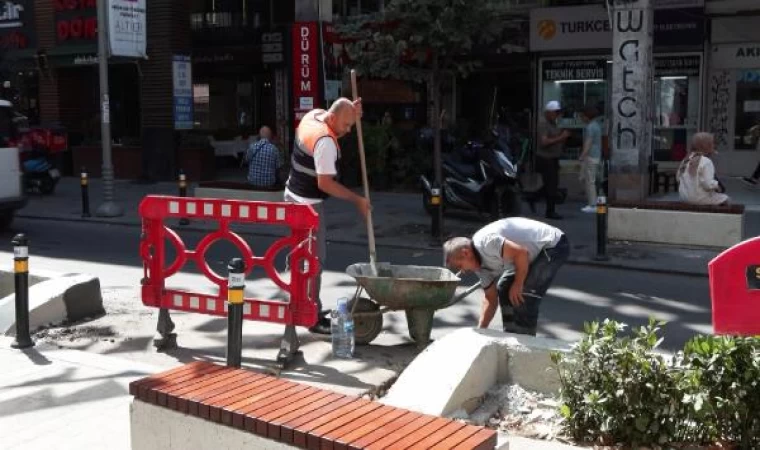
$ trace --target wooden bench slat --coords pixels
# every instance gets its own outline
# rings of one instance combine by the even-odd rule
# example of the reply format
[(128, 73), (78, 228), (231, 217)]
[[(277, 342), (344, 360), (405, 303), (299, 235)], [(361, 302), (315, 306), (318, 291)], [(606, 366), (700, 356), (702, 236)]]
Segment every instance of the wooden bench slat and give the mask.
[[(321, 393), (324, 397), (324, 391), (319, 389), (307, 386), (305, 389), (293, 395), (271, 404), (252, 413), (248, 414), (245, 421), (245, 428), (250, 431), (266, 436), (266, 430), (268, 421), (273, 417), (277, 417), (293, 410), (293, 404), (297, 404), (304, 399), (311, 398)], [(262, 431), (257, 432), (258, 428)]]
[(218, 377), (227, 375), (235, 371), (231, 369), (217, 366), (221, 368), (215, 370), (211, 369), (202, 376), (196, 379), (179, 384), (169, 389), (159, 389), (159, 393), (158, 397), (160, 403), (164, 399), (166, 403), (161, 405), (175, 410), (180, 396), (187, 392), (190, 392), (206, 384), (216, 382)]
[[(311, 431), (331, 421), (336, 421), (347, 415), (366, 407), (370, 402), (362, 402), (359, 398), (354, 398), (352, 402), (347, 403), (340, 407), (326, 414), (322, 414), (316, 417), (313, 417), (293, 430), (293, 444), (299, 447), (308, 448), (308, 443), (307, 437)], [(314, 443), (311, 445), (320, 445)]]
[(388, 448), (394, 448), (393, 444), (411, 434), (433, 422), (436, 418), (432, 416), (422, 415), (420, 417), (406, 424), (397, 430), (388, 434), (388, 435), (370, 444), (366, 448), (369, 450), (380, 450)]
[(352, 450), (360, 450), (379, 440), (391, 435), (394, 432), (421, 418), (425, 417), (418, 413), (406, 411), (404, 415), (398, 417), (374, 430), (370, 433), (363, 436), (359, 439), (349, 443), (348, 448)]
[(298, 428), (303, 426), (316, 419), (330, 413), (342, 410), (343, 414), (352, 411), (364, 404), (358, 398), (354, 397), (343, 396), (343, 397), (330, 404), (283, 424), (280, 432), (282, 436), (280, 440), (295, 445), (299, 445), (298, 442), (302, 442), (301, 446), (306, 446), (306, 436), (303, 432), (297, 433)]
[[(234, 377), (227, 380), (228, 382), (213, 389), (199, 392), (187, 398), (187, 413), (196, 416), (201, 417), (201, 405), (205, 402), (221, 394), (243, 386), (249, 385), (257, 374), (260, 378), (262, 375), (246, 371), (242, 371)], [(204, 418), (208, 419), (207, 412)], [(206, 411), (209, 411), (207, 406)]]
[(471, 437), (480, 431), (482, 429), (480, 427), (470, 426), (465, 426), (447, 438), (431, 447), (429, 448), (432, 450), (449, 450)]
[(145, 400), (150, 403), (155, 405), (159, 405), (159, 399), (160, 389), (165, 388), (169, 388), (179, 383), (187, 381), (191, 381), (199, 378), (209, 371), (215, 371), (218, 366), (213, 364), (210, 365), (200, 366), (191, 372), (179, 373), (169, 379), (152, 386), (147, 393), (147, 397)]
[(405, 449), (413, 445), (426, 438), (450, 424), (452, 421), (442, 418), (434, 418), (431, 422), (420, 428), (410, 433), (401, 439), (383, 448), (394, 449)]
[(239, 396), (237, 400), (222, 409), (221, 422), (228, 425), (232, 425), (232, 418), (234, 413), (261, 399), (292, 387), (292, 383), (281, 379), (261, 387), (253, 393), (248, 393), (245, 397)]
[[(312, 428), (307, 433), (307, 448), (310, 450), (320, 450), (323, 442), (323, 438), (331, 431), (337, 429), (362, 417), (381, 407), (381, 405), (373, 402), (366, 402), (368, 403), (355, 410), (341, 416), (316, 420), (308, 425)], [(319, 423), (318, 427), (313, 425)]]
[(284, 399), (291, 398), (308, 388), (306, 385), (299, 384), (295, 384), (287, 389), (260, 399), (247, 407), (236, 412), (233, 418), (233, 426), (239, 428), (245, 428), (245, 423), (248, 418), (255, 417), (257, 416), (257, 412), (267, 407)]
[(304, 406), (302, 410), (295, 410), (270, 422), (267, 433), (269, 437), (280, 441), (289, 443), (292, 442), (292, 428), (289, 433), (290, 438), (285, 438), (283, 430), (284, 425), (292, 421), (296, 421), (303, 416), (314, 413), (316, 411), (320, 411), (324, 408), (328, 408), (338, 402), (347, 400), (351, 398), (335, 393), (331, 393), (326, 397)]
[(378, 428), (395, 420), (400, 417), (406, 415), (409, 411), (393, 407), (389, 413), (383, 413), (383, 415), (373, 419), (357, 421), (358, 426), (356, 427), (350, 432), (337, 437), (334, 446), (336, 450), (348, 450), (350, 443), (356, 441), (378, 429)]
[(433, 433), (432, 433), (427, 437), (411, 446), (408, 450), (425, 450), (445, 440), (462, 429), (465, 428), (466, 424), (456, 421), (450, 421), (447, 425)]
[(170, 383), (173, 378), (181, 376), (187, 373), (193, 373), (211, 365), (211, 363), (204, 361), (198, 361), (185, 366), (180, 367), (153, 376), (148, 379), (144, 379), (142, 383), (136, 383), (135, 387), (136, 391), (136, 397), (144, 401), (148, 401), (151, 391), (155, 386)]
[(258, 388), (269, 383), (273, 383), (277, 380), (272, 377), (261, 375), (256, 376), (258, 377), (253, 377), (250, 382), (226, 392), (220, 393), (215, 396), (205, 400), (203, 404), (199, 406), (199, 416), (217, 422), (221, 422), (221, 410), (226, 406), (238, 400), (240, 395)]
[(197, 387), (198, 384), (217, 374), (226, 372), (230, 370), (222, 366), (215, 365), (214, 367), (211, 367), (197, 377), (193, 377), (173, 384), (160, 387), (154, 389), (157, 393), (157, 401), (160, 406), (168, 406), (169, 396), (174, 394), (176, 392), (183, 392), (185, 389)]
[(497, 434), (494, 430), (482, 429), (479, 432), (454, 447), (452, 450), (492, 450), (495, 448), (497, 441)]
[(335, 450), (340, 443), (344, 449), (346, 442), (340, 439), (363, 427), (368, 423), (379, 420), (385, 415), (393, 414), (395, 408), (385, 405), (380, 405), (380, 407), (371, 412), (344, 424), (343, 425), (328, 432), (323, 435), (324, 441), (321, 447), (322, 450)]
[(233, 370), (231, 370), (214, 377), (214, 379), (196, 386), (191, 390), (181, 393), (175, 393), (173, 397), (176, 397), (176, 404), (173, 409), (183, 413), (187, 413), (190, 400), (220, 387), (226, 387), (233, 383), (245, 374), (244, 372)]
[(180, 372), (191, 370), (197, 366), (210, 363), (204, 361), (196, 361), (183, 366), (179, 366), (165, 372), (149, 376), (129, 383), (129, 394), (138, 398), (138, 391), (142, 386), (143, 390), (164, 377), (168, 377)]

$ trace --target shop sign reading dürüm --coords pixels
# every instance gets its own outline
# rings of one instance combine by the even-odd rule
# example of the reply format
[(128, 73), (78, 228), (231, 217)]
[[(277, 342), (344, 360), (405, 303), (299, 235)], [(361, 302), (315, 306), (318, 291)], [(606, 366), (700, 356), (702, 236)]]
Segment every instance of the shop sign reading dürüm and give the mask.
[(292, 33), (293, 59), (293, 94), (295, 121), (296, 126), (307, 112), (315, 108), (319, 97), (319, 81), (318, 58), (319, 36), (316, 22), (302, 22), (293, 24)]

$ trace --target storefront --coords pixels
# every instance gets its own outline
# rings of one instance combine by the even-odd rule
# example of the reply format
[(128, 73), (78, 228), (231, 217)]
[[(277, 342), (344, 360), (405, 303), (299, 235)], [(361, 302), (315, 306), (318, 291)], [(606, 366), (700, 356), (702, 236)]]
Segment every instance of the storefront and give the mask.
[(720, 157), (720, 169), (729, 175), (742, 176), (750, 175), (759, 159), (757, 152), (760, 148), (760, 33), (756, 26), (757, 18), (729, 18), (714, 20), (710, 61), (707, 107), (708, 111), (707, 124), (709, 130), (715, 135), (717, 148), (722, 153)]
[[(560, 126), (574, 131), (567, 143), (564, 159), (576, 160), (581, 150), (583, 124), (579, 114), (585, 105), (595, 105), (600, 112), (605, 131), (609, 123), (610, 105), (611, 54), (612, 34), (607, 11), (602, 4), (567, 8), (544, 8), (531, 11), (531, 51), (537, 52), (536, 111), (541, 111), (544, 104), (552, 100), (559, 100), (564, 109), (560, 122)], [(654, 161), (679, 161), (685, 155), (689, 138), (698, 130), (701, 114), (704, 31), (704, 16), (702, 8), (673, 9), (665, 7), (655, 11), (655, 76), (653, 87), (655, 114), (653, 154)]]

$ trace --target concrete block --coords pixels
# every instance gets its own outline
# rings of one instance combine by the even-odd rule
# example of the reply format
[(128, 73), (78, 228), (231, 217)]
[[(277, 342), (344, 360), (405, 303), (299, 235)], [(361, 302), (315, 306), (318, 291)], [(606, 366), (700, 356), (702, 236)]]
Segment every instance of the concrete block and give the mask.
[(478, 404), (483, 395), (494, 385), (508, 383), (518, 384), (526, 389), (548, 394), (556, 394), (559, 389), (559, 380), (551, 364), (550, 351), (569, 351), (569, 346), (561, 341), (504, 333), (492, 330), (462, 329), (447, 335), (433, 343), (407, 367), (385, 396), (380, 401), (391, 406), (408, 409), (422, 413), (443, 416), (448, 415), (459, 409), (471, 412)]
[(608, 239), (640, 242), (659, 243), (717, 248), (725, 248), (730, 247), (742, 241), (744, 229), (743, 215), (684, 211), (639, 209), (610, 207), (608, 211)]
[(132, 450), (204, 450), (213, 448), (228, 449), (285, 450), (297, 448), (250, 433), (168, 409), (143, 402), (135, 399), (130, 406), (131, 440)]
[(260, 201), (267, 202), (284, 202), (284, 191), (259, 191), (215, 188), (197, 187), (194, 190), (194, 197), (201, 198), (218, 198), (230, 200)]
[[(82, 274), (58, 274), (46, 273), (42, 275), (30, 275), (30, 285), (33, 278), (38, 281), (29, 288), (30, 329), (34, 330), (42, 326), (53, 324), (59, 324), (65, 321), (73, 321), (100, 315), (104, 312), (100, 283), (98, 278), (90, 275)], [(6, 334), (15, 333), (15, 292), (11, 293), (0, 299), (0, 333)], [(14, 274), (10, 272), (0, 272), (0, 279), (10, 279), (12, 284)]]

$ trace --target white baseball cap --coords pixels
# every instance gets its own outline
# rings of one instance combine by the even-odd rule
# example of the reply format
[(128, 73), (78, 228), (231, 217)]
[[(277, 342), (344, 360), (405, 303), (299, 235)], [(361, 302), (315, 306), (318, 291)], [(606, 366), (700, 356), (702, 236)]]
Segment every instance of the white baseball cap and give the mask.
[(548, 111), (558, 111), (562, 109), (560, 103), (557, 101), (549, 101), (546, 105), (545, 110)]

